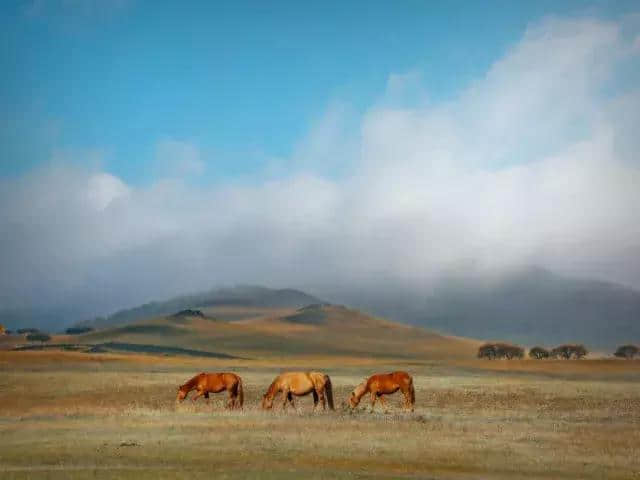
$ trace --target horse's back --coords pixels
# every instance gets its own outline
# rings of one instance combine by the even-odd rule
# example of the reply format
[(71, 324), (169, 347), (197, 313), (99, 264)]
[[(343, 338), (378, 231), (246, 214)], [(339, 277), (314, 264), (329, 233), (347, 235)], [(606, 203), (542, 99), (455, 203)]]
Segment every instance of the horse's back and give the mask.
[(314, 384), (323, 385), (325, 384), (329, 376), (324, 373), (320, 372), (312, 371), (313, 372), (309, 372), (309, 376), (313, 382)]
[(397, 372), (384, 373), (372, 375), (367, 381), (367, 390), (372, 391), (381, 391), (389, 393), (393, 393), (403, 386), (407, 386), (412, 383), (412, 378), (407, 372), (401, 371), (395, 371)]
[(314, 388), (314, 381), (311, 372), (293, 371), (295, 372), (285, 372), (279, 375), (276, 380), (280, 386), (286, 387), (294, 392), (306, 392), (309, 390)]
[(393, 374), (399, 383), (401, 382), (406, 383), (412, 383), (413, 380), (411, 375), (408, 372), (404, 371), (398, 371), (393, 373)]
[(215, 373), (209, 373), (205, 374), (205, 380), (207, 388), (213, 391), (220, 391), (236, 384), (239, 380), (239, 378), (236, 374), (227, 372), (219, 372)]
[(237, 383), (241, 381), (241, 379), (237, 374), (229, 372), (225, 372), (221, 373), (223, 380), (228, 384), (233, 384)]

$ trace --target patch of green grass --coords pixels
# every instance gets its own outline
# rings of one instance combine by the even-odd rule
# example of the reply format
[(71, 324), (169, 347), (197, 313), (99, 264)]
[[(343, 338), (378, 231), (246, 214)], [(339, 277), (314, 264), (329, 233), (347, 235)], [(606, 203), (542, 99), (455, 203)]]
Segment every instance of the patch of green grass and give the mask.
[(291, 323), (301, 324), (316, 325), (325, 324), (328, 315), (322, 310), (320, 306), (314, 306), (316, 305), (299, 309), (295, 314), (284, 317), (284, 320)]
[(136, 334), (165, 335), (169, 336), (182, 335), (186, 333), (183, 329), (174, 327), (170, 325), (156, 324), (133, 324), (114, 329), (113, 333), (114, 335), (121, 334)]
[(108, 342), (97, 345), (103, 348), (110, 350), (138, 353), (163, 354), (174, 355), (183, 355), (204, 357), (226, 359), (239, 359), (239, 357), (222, 353), (168, 346), (142, 344), (138, 344), (118, 342)]

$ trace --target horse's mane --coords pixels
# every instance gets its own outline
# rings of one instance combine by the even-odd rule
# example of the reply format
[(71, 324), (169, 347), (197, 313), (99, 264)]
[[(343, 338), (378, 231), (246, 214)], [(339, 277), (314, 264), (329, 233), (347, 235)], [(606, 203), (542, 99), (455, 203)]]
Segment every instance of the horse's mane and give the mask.
[(197, 383), (199, 379), (205, 373), (200, 373), (195, 376), (182, 385), (180, 387), (181, 391), (183, 389), (189, 389), (189, 391), (193, 389)]
[(278, 383), (279, 375), (270, 385), (265, 395), (271, 397), (273, 396), (275, 391), (277, 387), (276, 388), (277, 381)]
[(362, 382), (362, 383), (355, 387), (353, 391), (354, 395), (359, 399), (363, 396), (367, 389), (367, 380), (366, 380)]

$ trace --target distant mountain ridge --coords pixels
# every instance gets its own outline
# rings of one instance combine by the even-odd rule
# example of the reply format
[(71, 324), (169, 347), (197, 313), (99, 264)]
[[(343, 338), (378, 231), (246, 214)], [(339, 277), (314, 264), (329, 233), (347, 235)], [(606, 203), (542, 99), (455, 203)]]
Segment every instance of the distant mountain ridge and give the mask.
[(223, 305), (231, 305), (262, 307), (282, 307), (299, 308), (311, 304), (324, 303), (315, 297), (295, 289), (272, 289), (264, 287), (248, 285), (226, 288), (220, 288), (190, 295), (179, 296), (163, 301), (150, 302), (133, 308), (121, 310), (107, 317), (80, 322), (76, 325), (101, 328), (121, 325), (143, 319), (165, 315), (172, 315), (178, 312), (201, 307), (209, 307)]
[(602, 281), (565, 277), (541, 268), (529, 267), (494, 275), (468, 271), (451, 272), (442, 277), (432, 290), (427, 292), (407, 289), (389, 289), (385, 292), (370, 292), (357, 298), (341, 297), (340, 301), (391, 319), (451, 334), (487, 340), (507, 340), (528, 345), (541, 344), (546, 346), (569, 342), (582, 342), (593, 348), (611, 348), (624, 343), (640, 343), (640, 292), (624, 286)]

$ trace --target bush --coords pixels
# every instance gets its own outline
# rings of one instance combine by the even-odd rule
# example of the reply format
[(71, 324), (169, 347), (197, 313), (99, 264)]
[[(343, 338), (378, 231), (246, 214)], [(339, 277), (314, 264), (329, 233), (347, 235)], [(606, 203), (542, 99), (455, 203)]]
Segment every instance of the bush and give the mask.
[(542, 359), (547, 358), (550, 356), (550, 352), (542, 347), (537, 346), (530, 349), (529, 353), (529, 357), (535, 359)]
[(504, 358), (510, 359), (517, 358), (523, 358), (524, 354), (524, 350), (518, 346), (502, 343), (487, 343), (478, 348), (478, 358), (489, 358), (487, 359)]
[(28, 341), (35, 341), (46, 342), (50, 340), (51, 339), (50, 335), (40, 332), (36, 333), (32, 333), (27, 335), (26, 338)]
[(77, 335), (90, 332), (94, 330), (92, 327), (70, 327), (65, 330), (66, 333), (70, 335)]
[(640, 353), (640, 349), (637, 346), (629, 344), (630, 345), (625, 345), (619, 346), (614, 355), (621, 358), (632, 359)]
[(568, 360), (572, 358), (579, 359), (585, 356), (588, 352), (584, 346), (580, 344), (564, 344), (566, 345), (561, 345), (555, 348), (551, 351), (551, 356), (554, 358), (563, 358)]
[(485, 344), (481, 346), (480, 346), (477, 354), (478, 358), (486, 358), (491, 360), (496, 358), (496, 352), (495, 345), (491, 344)]

